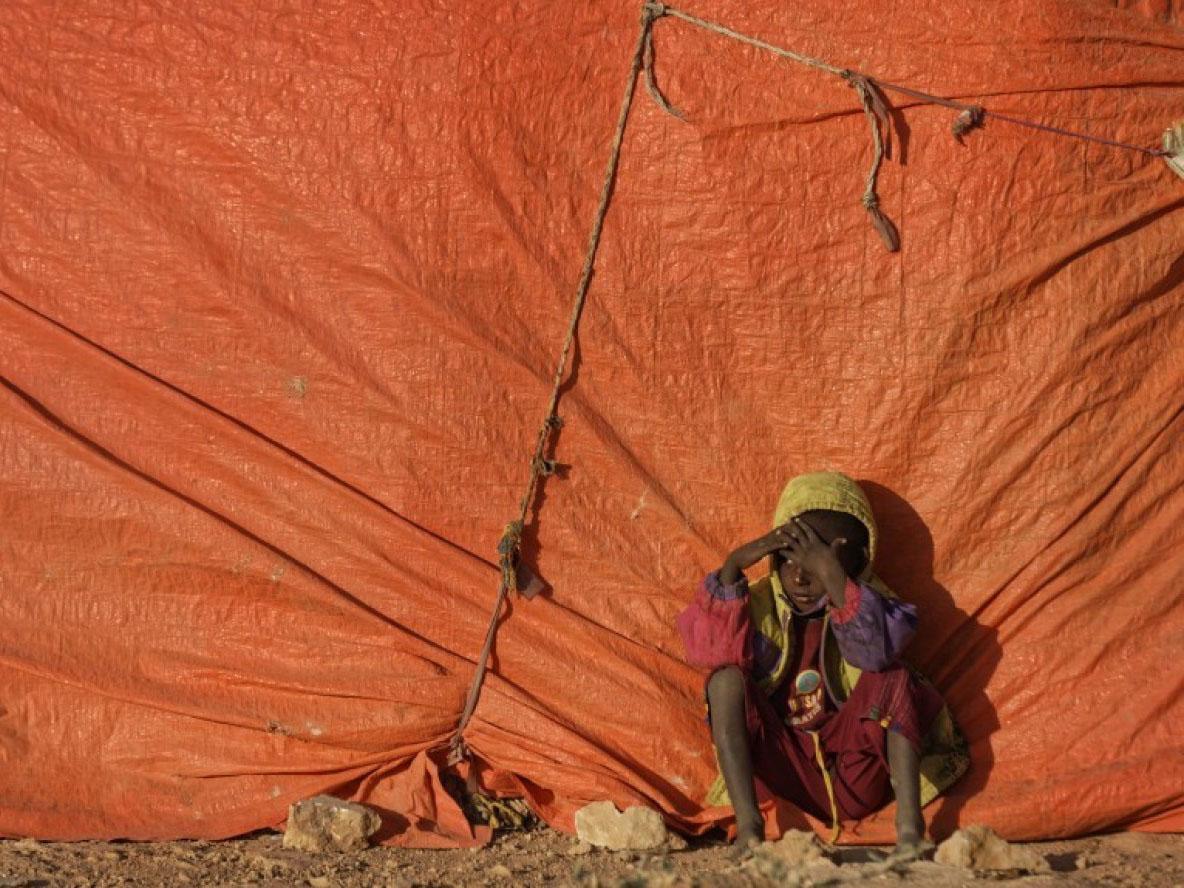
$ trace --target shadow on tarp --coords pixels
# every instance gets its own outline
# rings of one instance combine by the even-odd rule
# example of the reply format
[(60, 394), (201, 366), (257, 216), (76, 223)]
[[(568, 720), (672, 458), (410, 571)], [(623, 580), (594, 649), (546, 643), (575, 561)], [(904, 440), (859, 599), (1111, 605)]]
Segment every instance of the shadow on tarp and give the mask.
[(908, 661), (919, 668), (940, 689), (970, 746), (971, 765), (966, 775), (925, 811), (931, 835), (940, 840), (960, 826), (960, 813), (967, 802), (987, 784), (994, 762), (990, 739), (999, 726), (997, 711), (986, 694), (986, 687), (1000, 660), (1002, 653), (995, 628), (984, 626), (957, 605), (952, 594), (933, 576), (934, 542), (928, 526), (912, 506), (894, 491), (873, 481), (859, 480), (871, 504), (880, 530), (875, 569), (882, 579), (906, 600), (917, 605), (920, 619), (918, 633), (907, 653)]

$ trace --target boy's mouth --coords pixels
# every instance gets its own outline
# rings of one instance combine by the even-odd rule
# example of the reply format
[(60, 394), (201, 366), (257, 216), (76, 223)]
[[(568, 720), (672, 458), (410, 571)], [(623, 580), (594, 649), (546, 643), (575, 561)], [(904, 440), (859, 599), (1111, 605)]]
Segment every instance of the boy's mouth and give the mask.
[(820, 602), (823, 597), (821, 594), (816, 594), (811, 591), (794, 591), (789, 593), (790, 601), (801, 610), (810, 610)]

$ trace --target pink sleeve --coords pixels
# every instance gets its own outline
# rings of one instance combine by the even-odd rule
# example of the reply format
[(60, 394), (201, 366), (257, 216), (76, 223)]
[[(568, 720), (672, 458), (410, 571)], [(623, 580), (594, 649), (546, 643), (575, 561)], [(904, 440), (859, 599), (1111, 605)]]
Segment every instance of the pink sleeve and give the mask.
[(692, 602), (677, 618), (677, 626), (685, 646), (687, 660), (692, 666), (711, 671), (727, 666), (738, 666), (747, 673), (752, 666), (747, 582), (742, 578), (733, 586), (725, 586), (719, 581), (718, 572), (712, 572), (700, 584)]
[(862, 594), (860, 585), (848, 578), (846, 582), (844, 593), (844, 607), (837, 609), (831, 609), (831, 615), (832, 622), (842, 625), (848, 623), (859, 610)]

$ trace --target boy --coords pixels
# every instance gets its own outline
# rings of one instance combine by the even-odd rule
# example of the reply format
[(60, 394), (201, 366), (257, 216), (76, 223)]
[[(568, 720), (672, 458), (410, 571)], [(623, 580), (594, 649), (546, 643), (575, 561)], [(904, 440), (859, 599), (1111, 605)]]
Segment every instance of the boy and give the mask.
[[(899, 601), (871, 571), (877, 531), (869, 504), (858, 484), (840, 473), (816, 473), (791, 479), (782, 494), (775, 515), (773, 531), (733, 551), (719, 570), (705, 577), (692, 604), (677, 619), (691, 664), (711, 671), (706, 685), (710, 725), (724, 785), (736, 815), (737, 846), (742, 852), (764, 838), (764, 822), (757, 803), (779, 797), (832, 824), (832, 841), (838, 838), (840, 819), (858, 820), (896, 799), (897, 860), (917, 858), (929, 850), (921, 807), (955, 781), (968, 767), (965, 745), (936, 690), (901, 663), (898, 656), (916, 631), (916, 607)], [(750, 587), (743, 572), (768, 557), (770, 574)], [(727, 803), (718, 780), (707, 803)]]

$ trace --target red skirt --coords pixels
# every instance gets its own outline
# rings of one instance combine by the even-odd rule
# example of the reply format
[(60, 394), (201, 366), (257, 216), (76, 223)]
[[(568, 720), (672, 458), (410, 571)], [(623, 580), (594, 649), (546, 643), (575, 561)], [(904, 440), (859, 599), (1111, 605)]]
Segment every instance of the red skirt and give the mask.
[[(930, 685), (917, 679), (905, 666), (897, 665), (882, 672), (863, 672), (848, 700), (814, 732), (829, 774), (841, 819), (858, 820), (887, 805), (893, 798), (887, 756), (887, 731), (897, 731), (919, 750), (923, 736), (944, 705), (940, 694)], [(749, 679), (746, 689), (746, 713), (758, 803), (777, 797), (824, 821), (831, 821), (831, 806), (812, 733), (786, 726), (772, 700)]]

